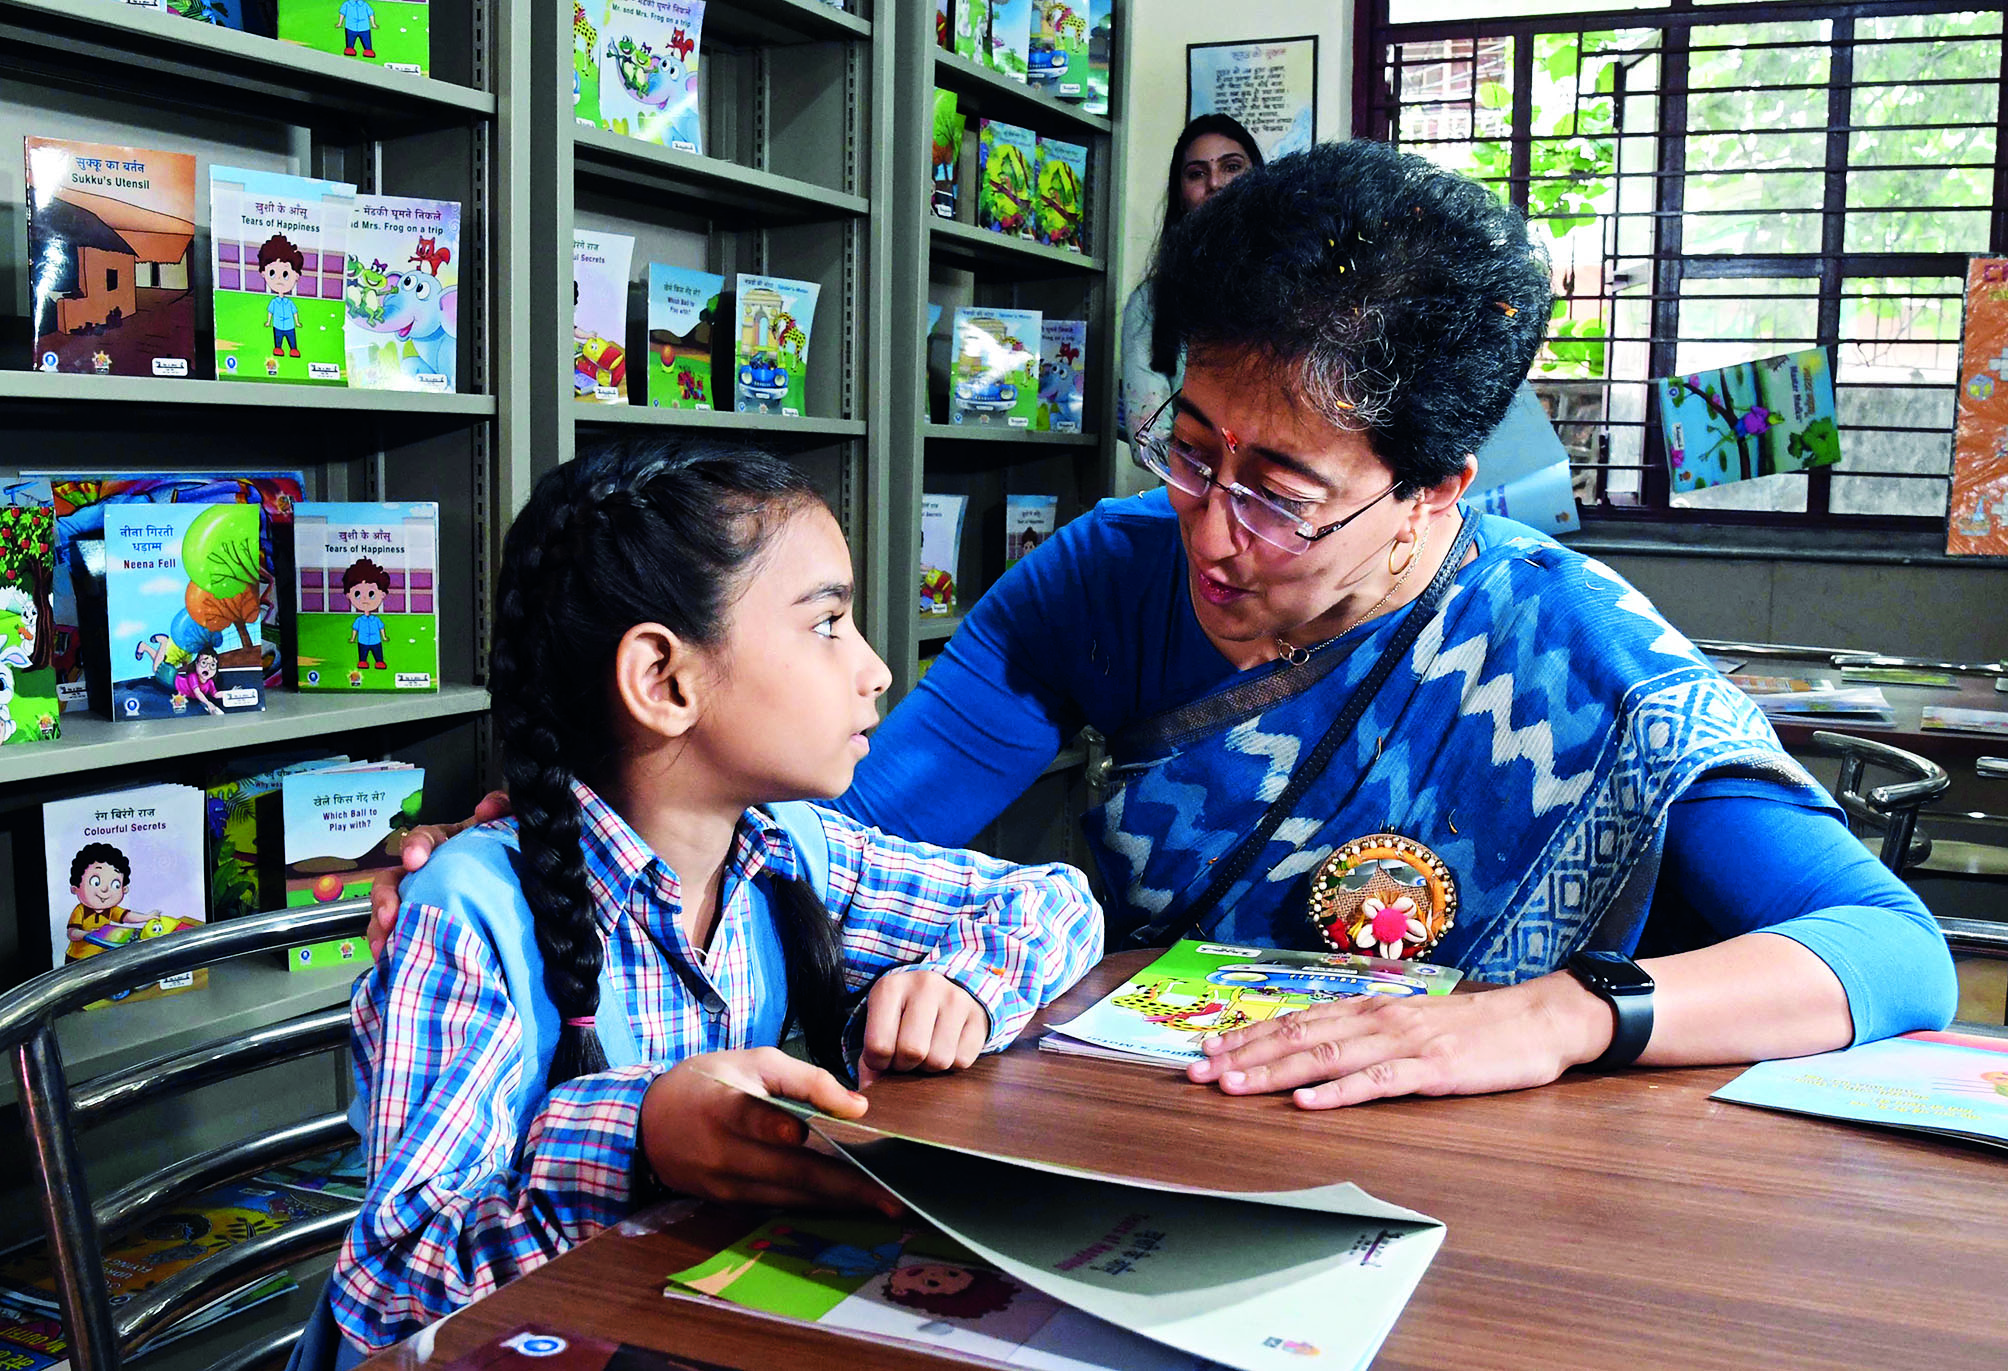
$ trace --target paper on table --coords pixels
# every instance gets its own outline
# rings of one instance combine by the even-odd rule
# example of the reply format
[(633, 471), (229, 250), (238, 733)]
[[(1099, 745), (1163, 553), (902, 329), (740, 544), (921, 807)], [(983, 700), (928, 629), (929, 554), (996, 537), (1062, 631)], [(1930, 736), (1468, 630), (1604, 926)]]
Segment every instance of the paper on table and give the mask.
[[(1288, 1192), (1235, 1192), (1134, 1180), (904, 1138), (859, 1124), (833, 1120), (795, 1102), (775, 1098), (772, 1103), (808, 1121), (836, 1149), (929, 1221), (1004, 1272), (1064, 1303), (1175, 1348), (1249, 1371), (1290, 1364), (1314, 1350), (1333, 1366), (1364, 1367), (1371, 1361), (1443, 1240), (1441, 1222), (1377, 1199), (1349, 1182)], [(843, 1141), (841, 1129), (878, 1135), (865, 1143)], [(1139, 1244), (1144, 1233), (1160, 1239), (1154, 1248)]]
[(1714, 1094), (1713, 1098), (1787, 1111), (1958, 1137), (2008, 1147), (2008, 1040), (1953, 1033), (1920, 1032), (1808, 1057), (1757, 1063)]

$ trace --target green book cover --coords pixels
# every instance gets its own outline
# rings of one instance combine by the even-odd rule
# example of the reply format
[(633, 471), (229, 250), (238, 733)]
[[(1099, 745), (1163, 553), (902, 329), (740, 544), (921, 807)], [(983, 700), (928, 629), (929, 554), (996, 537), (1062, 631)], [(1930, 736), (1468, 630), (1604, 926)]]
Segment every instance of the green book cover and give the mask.
[[(289, 909), (366, 896), (378, 872), (399, 867), (404, 837), (417, 822), (424, 784), (424, 769), (401, 763), (382, 761), (289, 774), (281, 780), (285, 867), (285, 904)], [(359, 938), (296, 946), (286, 953), (287, 968), (297, 971), (368, 958), (367, 943)]]
[(1449, 993), (1462, 977), (1455, 967), (1346, 954), (1245, 947), (1183, 940), (1077, 1018), (1050, 1026), (1041, 1047), (1058, 1052), (1180, 1065), (1201, 1059), (1201, 1039), (1295, 1012), (1315, 1004), (1361, 995), (1406, 996)]
[(369, 692), (436, 691), (440, 683), (437, 634), (438, 506), (432, 502), (300, 502), (294, 510), (295, 573), (298, 591), (298, 687), (304, 691)]
[(953, 318), (954, 362), (952, 368), (950, 423), (1029, 429), (1037, 419), (1042, 316), (1036, 311), (958, 307)]
[(953, 50), (959, 56), (978, 62), (987, 62), (990, 22), (991, 0), (952, 0), (954, 7)]
[(648, 287), (648, 404), (652, 407), (679, 409), (716, 409), (712, 365), (715, 327), (719, 318), (724, 277), (713, 273), (661, 263), (650, 263)]
[(930, 185), (931, 207), (936, 216), (952, 220), (956, 217), (960, 158), (966, 125), (966, 116), (959, 112), (956, 93), (936, 88), (933, 94), (933, 113), (931, 139), (931, 174)]
[(345, 313), (343, 303), (347, 238), (356, 192), (354, 185), (298, 176), (212, 165), (210, 171), (215, 375), (220, 380), (271, 381), (344, 386)]
[(430, 41), (430, 17), (428, 0), (277, 0), (277, 35), (279, 39), (389, 70), (419, 75), (429, 75)]
[(60, 707), (54, 651), (56, 624), (53, 607), (54, 517), (52, 487), (45, 478), (8, 481), (0, 498), (0, 691), (4, 691), (4, 708), (0, 708), (0, 746), (56, 739), (60, 734)]
[(1035, 22), (1033, 10), (1034, 0), (990, 0), (987, 62), (992, 69), (1007, 77), (1022, 83), (1028, 80), (1032, 33)]
[(737, 411), (797, 416), (805, 413), (806, 362), (820, 287), (818, 283), (775, 277), (740, 274), (736, 278), (734, 407)]
[(986, 119), (979, 121), (976, 225), (994, 232), (1026, 238), (1032, 237), (1036, 192), (1034, 166), (1037, 156), (1035, 135), (1030, 129)]
[(1034, 236), (1040, 243), (1078, 253), (1084, 250), (1085, 232), (1087, 153), (1085, 146), (1041, 136), (1035, 142), (1035, 184)]

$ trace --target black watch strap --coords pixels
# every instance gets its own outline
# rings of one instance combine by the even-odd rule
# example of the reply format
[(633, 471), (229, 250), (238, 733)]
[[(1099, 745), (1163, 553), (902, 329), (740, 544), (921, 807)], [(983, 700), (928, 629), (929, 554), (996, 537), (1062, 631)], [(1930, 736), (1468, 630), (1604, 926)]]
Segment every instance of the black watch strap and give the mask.
[(1612, 1007), (1616, 1022), (1612, 1040), (1605, 1052), (1585, 1067), (1591, 1070), (1611, 1070), (1629, 1065), (1641, 1055), (1651, 1039), (1653, 1027), (1653, 982), (1649, 974), (1625, 956), (1607, 952), (1577, 952), (1566, 962), (1567, 969)]

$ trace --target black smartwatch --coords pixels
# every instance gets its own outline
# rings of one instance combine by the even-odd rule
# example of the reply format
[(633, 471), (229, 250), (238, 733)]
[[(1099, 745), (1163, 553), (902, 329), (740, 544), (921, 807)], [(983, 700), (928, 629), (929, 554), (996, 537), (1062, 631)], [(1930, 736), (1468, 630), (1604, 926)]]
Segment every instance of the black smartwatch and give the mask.
[(1650, 1041), (1653, 1025), (1652, 995), (1655, 987), (1651, 976), (1628, 957), (1616, 952), (1582, 950), (1571, 955), (1565, 968), (1611, 1006), (1616, 1016), (1616, 1029), (1609, 1048), (1595, 1060), (1585, 1065), (1588, 1070), (1607, 1070), (1623, 1067), (1635, 1061)]

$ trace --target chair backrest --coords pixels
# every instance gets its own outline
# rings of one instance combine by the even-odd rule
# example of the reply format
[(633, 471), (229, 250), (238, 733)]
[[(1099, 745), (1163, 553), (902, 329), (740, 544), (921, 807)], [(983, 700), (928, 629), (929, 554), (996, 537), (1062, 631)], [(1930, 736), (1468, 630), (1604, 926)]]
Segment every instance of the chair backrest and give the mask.
[[(1942, 768), (1926, 758), (1879, 741), (1831, 732), (1817, 732), (1811, 737), (1815, 749), (1840, 756), (1842, 763), (1834, 797), (1853, 823), (1883, 834), (1881, 861), (1899, 876), (1911, 865), (1929, 855), (1929, 841), (1914, 842), (1919, 807), (1943, 796), (1950, 787), (1950, 778)], [(1895, 774), (1900, 779), (1865, 790), (1863, 777), (1870, 765)]]
[[(351, 1143), (355, 1135), (339, 1112), (182, 1159), (93, 1203), (76, 1136), (153, 1100), (272, 1065), (342, 1048), (350, 1036), (347, 1007), (327, 1009), (245, 1035), (204, 1043), (70, 1086), (53, 1025), (58, 1018), (113, 995), (237, 958), (366, 934), (369, 902), (353, 900), (238, 918), (115, 949), (34, 978), (0, 998), (0, 1047), (12, 1054), (20, 1104), (72, 1364), (79, 1371), (113, 1371), (167, 1327), (216, 1298), (307, 1256), (338, 1247), (353, 1218), (354, 1204), (246, 1240), (219, 1251), (113, 1309), (106, 1287), (101, 1259), (104, 1243), (201, 1190)], [(291, 1336), (281, 1335), (228, 1360), (239, 1367), (285, 1352)]]

